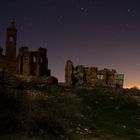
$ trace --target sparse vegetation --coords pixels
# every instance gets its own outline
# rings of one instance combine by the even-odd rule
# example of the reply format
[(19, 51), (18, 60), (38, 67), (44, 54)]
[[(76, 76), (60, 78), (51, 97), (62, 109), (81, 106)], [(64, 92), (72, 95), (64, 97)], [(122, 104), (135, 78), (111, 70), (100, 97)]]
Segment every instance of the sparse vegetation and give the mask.
[[(64, 88), (62, 87), (57, 90), (49, 90), (44, 89), (41, 90), (36, 87), (35, 88), (23, 90), (19, 89), (8, 89), (0, 88), (0, 139), (4, 140), (9, 138), (13, 140), (26, 139), (34, 139), (65, 140), (82, 140), (80, 139), (90, 140), (94, 139), (101, 140), (140, 140), (140, 103), (139, 98), (133, 98), (134, 94), (127, 89), (127, 90), (111, 88), (95, 87), (97, 88), (85, 88), (79, 87)], [(136, 94), (139, 95), (140, 93), (138, 89)]]

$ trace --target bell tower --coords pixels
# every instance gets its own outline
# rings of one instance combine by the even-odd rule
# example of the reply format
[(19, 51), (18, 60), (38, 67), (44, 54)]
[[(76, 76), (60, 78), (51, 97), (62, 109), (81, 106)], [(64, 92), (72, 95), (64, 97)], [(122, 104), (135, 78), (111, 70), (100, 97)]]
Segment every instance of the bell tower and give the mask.
[(16, 59), (16, 48), (17, 34), (17, 30), (15, 26), (15, 22), (13, 21), (12, 21), (7, 28), (6, 37), (6, 56), (12, 59)]

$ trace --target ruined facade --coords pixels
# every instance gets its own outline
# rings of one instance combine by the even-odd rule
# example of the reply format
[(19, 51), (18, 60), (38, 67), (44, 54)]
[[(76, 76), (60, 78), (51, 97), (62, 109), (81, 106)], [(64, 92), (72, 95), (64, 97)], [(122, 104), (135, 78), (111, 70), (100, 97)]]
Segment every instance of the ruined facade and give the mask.
[(30, 76), (38, 76), (36, 77), (45, 76), (50, 76), (50, 70), (48, 68), (48, 60), (46, 56), (47, 54), (47, 50), (44, 48), (39, 48), (38, 51), (28, 51), (28, 48), (26, 47), (21, 47), (18, 54), (17, 59), (17, 74), (20, 75), (27, 77)]
[(101, 86), (118, 87), (123, 87), (124, 76), (123, 74), (119, 74), (115, 71), (117, 70), (102, 69), (104, 70), (98, 70), (98, 68), (94, 67), (85, 67), (81, 65), (79, 65), (75, 67), (74, 66), (71, 60), (69, 60), (66, 62), (65, 71), (65, 83), (68, 85), (80, 85), (97, 86)]

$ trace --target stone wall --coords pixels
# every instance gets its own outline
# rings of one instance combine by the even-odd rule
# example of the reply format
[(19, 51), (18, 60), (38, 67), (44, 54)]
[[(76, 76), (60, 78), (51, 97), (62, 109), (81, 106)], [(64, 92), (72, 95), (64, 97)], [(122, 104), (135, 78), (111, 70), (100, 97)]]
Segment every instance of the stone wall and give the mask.
[(47, 52), (48, 51), (44, 48), (39, 48), (38, 51), (28, 51), (28, 48), (26, 47), (21, 47), (18, 54), (17, 59), (17, 74), (25, 76), (50, 76), (50, 70), (48, 68), (48, 60), (46, 56)]
[(16, 60), (14, 59), (12, 59), (6, 56), (0, 56), (0, 85), (9, 86), (15, 87), (17, 83), (16, 82), (16, 76), (15, 78), (16, 72)]
[(102, 70), (98, 70), (98, 68), (94, 67), (85, 67), (81, 65), (79, 65), (75, 67), (74, 66), (71, 60), (69, 60), (66, 62), (65, 69), (65, 83), (68, 85), (80, 85), (97, 86), (101, 86), (118, 87), (123, 87), (124, 76), (123, 74), (119, 74), (115, 71), (117, 70), (112, 70), (106, 69), (106, 68)]
[(5, 83), (10, 84), (14, 83), (14, 80), (16, 83), (16, 78), (20, 77), (20, 76), (28, 78), (30, 76), (42, 77), (49, 76), (51, 75), (49, 70), (48, 67), (47, 51), (45, 48), (40, 48), (36, 51), (28, 51), (28, 48), (26, 47), (21, 47), (19, 51), (18, 55), (16, 58), (16, 53), (17, 35), (17, 30), (14, 21), (12, 21), (7, 28), (6, 33), (6, 44), (5, 49), (6, 51), (4, 55), (2, 52), (3, 48), (0, 47), (0, 83)]

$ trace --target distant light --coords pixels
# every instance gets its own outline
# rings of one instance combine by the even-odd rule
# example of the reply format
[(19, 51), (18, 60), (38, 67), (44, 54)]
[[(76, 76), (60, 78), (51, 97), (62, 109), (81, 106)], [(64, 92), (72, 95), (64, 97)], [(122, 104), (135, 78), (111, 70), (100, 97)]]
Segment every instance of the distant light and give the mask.
[(139, 89), (140, 89), (140, 85), (138, 84), (124, 84), (124, 88), (130, 88), (128, 89), (136, 87)]
[(81, 8), (82, 12), (84, 9), (82, 6)]
[(63, 19), (63, 16), (61, 15), (58, 17), (61, 19)]

